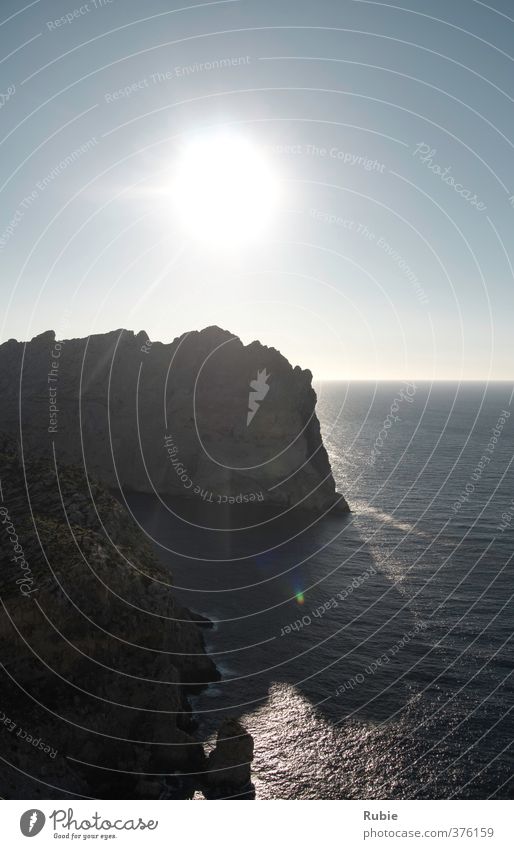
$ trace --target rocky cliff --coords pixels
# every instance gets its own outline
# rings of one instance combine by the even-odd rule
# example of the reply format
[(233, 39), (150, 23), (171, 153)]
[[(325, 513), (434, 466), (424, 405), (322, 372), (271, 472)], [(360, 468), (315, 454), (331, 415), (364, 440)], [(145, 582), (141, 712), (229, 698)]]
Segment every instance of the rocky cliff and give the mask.
[(3, 698), (0, 708), (0, 749), (3, 763), (0, 791), (3, 798), (58, 798), (78, 796), (113, 798), (188, 796), (199, 786), (208, 763), (202, 745), (196, 741), (187, 694), (220, 677), (204, 650), (202, 635), (190, 612), (179, 605), (172, 594), (170, 573), (157, 561), (144, 536), (121, 505), (97, 482), (86, 480), (82, 470), (26, 458), (22, 461), (11, 440), (0, 437), (0, 656)]
[(293, 366), (276, 350), (255, 342), (246, 346), (235, 336), (214, 326), (198, 332), (187, 333), (170, 344), (150, 341), (146, 334), (121, 330), (82, 339), (56, 341), (53, 331), (45, 333), (24, 344), (11, 340), (0, 346), (0, 429), (15, 435), (21, 433), (24, 447), (53, 461), (54, 449), (59, 461), (85, 467), (88, 473), (111, 487), (190, 499), (199, 503), (238, 505), (265, 505), (279, 512), (301, 507), (320, 514), (334, 507), (344, 512), (348, 509), (345, 499), (337, 494), (327, 454), (321, 439), (311, 372)]

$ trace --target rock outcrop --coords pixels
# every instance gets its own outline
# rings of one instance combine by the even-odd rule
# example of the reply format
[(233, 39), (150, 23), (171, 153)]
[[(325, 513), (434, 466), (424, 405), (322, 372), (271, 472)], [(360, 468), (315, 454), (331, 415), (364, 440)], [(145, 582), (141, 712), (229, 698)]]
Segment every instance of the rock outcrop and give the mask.
[(254, 741), (251, 735), (236, 718), (227, 718), (222, 723), (218, 731), (216, 746), (209, 756), (208, 761), (208, 770), (206, 778), (207, 795), (230, 797), (240, 796), (248, 793), (251, 786), (251, 765), (254, 754)]
[(122, 506), (97, 481), (86, 481), (81, 468), (55, 467), (44, 460), (22, 459), (10, 439), (0, 438), (0, 597), (0, 661), (2, 665), (2, 703), (0, 709), (0, 749), (3, 760), (0, 793), (5, 798), (63, 798), (81, 795), (104, 798), (130, 798), (147, 795), (190, 796), (199, 785), (207, 763), (203, 747), (196, 739), (187, 694), (219, 678), (216, 668), (204, 652), (203, 637), (190, 612), (177, 603), (172, 590), (170, 572), (158, 562), (145, 537)]
[(0, 430), (22, 436), (24, 449), (46, 456), (53, 463), (54, 447), (58, 462), (86, 467), (88, 474), (111, 487), (214, 504), (267, 506), (280, 513), (296, 507), (321, 514), (334, 507), (343, 512), (349, 509), (343, 497), (337, 494), (315, 410), (316, 400), (310, 371), (292, 367), (278, 351), (256, 342), (246, 346), (234, 335), (215, 326), (184, 335), (170, 344), (149, 341), (146, 334), (121, 330), (84, 339), (57, 341), (53, 332), (45, 333), (24, 344), (11, 340), (0, 346)]

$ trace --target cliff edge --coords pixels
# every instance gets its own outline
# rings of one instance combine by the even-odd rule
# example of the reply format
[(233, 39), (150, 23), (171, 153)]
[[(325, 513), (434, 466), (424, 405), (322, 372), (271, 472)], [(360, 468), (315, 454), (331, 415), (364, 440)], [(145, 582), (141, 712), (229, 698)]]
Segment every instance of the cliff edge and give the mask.
[(0, 346), (0, 429), (18, 437), (21, 431), (24, 448), (53, 460), (54, 449), (60, 462), (86, 467), (87, 473), (110, 487), (228, 505), (261, 504), (282, 513), (296, 507), (321, 514), (334, 508), (345, 513), (349, 506), (336, 489), (315, 410), (316, 401), (311, 372), (291, 365), (281, 353), (256, 341), (245, 346), (236, 336), (215, 326), (183, 335), (169, 344), (149, 340), (146, 334), (119, 330), (82, 339), (57, 341), (52, 330), (25, 344), (11, 340)]

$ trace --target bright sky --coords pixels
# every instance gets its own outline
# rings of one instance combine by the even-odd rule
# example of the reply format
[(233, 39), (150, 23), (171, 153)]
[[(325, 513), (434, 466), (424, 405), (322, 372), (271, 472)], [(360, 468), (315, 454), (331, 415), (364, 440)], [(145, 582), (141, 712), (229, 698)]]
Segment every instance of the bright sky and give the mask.
[[(368, 0), (242, 0), (169, 5), (169, 0), (51, 0), (2, 0), (0, 16), (0, 254), (3, 306), (0, 339), (26, 339), (51, 328), (63, 339), (125, 327), (167, 342), (188, 330), (216, 323), (249, 341), (258, 338), (321, 378), (513, 379), (514, 69), (514, 12), (511, 0), (482, 3), (477, 0), (398, 0), (396, 5)], [(186, 160), (195, 146), (208, 150), (207, 159)], [(239, 158), (237, 145), (252, 152), (249, 160)], [(187, 211), (188, 228), (180, 220), (180, 210)]]

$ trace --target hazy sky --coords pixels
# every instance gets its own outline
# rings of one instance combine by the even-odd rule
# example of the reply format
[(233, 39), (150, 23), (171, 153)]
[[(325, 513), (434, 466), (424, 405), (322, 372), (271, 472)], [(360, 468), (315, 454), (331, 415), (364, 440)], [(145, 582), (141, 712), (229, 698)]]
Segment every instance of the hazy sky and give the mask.
[[(473, 0), (401, 0), (396, 4), (358, 0), (237, 0), (170, 6), (169, 0), (55, 0), (2, 0), (0, 30), (0, 255), (3, 305), (1, 339), (27, 339), (49, 328), (64, 338), (126, 327), (164, 341), (209, 324), (220, 324), (248, 342), (256, 338), (281, 350), (290, 360), (326, 378), (514, 378), (513, 334), (514, 114), (514, 8), (511, 0), (484, 3)], [(186, 238), (174, 218), (170, 176), (180, 145), (222, 126), (263, 150), (280, 184), (280, 201), (272, 224), (255, 243), (228, 254)]]

